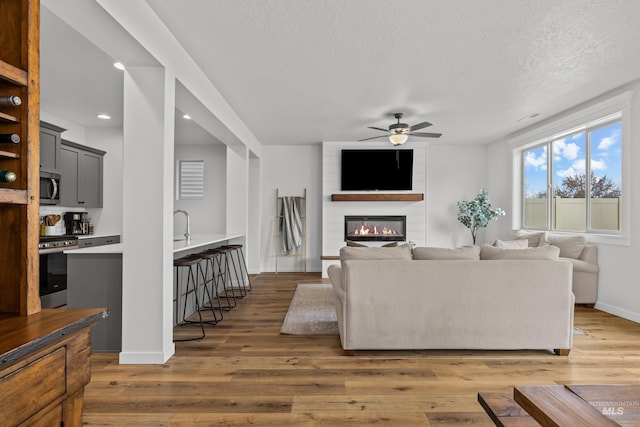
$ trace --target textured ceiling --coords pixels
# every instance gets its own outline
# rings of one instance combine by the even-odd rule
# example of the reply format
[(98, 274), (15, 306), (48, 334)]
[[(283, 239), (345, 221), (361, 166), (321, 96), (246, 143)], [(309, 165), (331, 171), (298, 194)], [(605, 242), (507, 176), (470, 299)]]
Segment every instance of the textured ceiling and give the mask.
[[(377, 135), (366, 126), (386, 127), (393, 122), (392, 112), (404, 112), (407, 124), (428, 121), (434, 125), (423, 131), (444, 133), (439, 143), (489, 143), (640, 77), (640, 1), (533, 0), (529, 1), (493, 0), (146, 0), (262, 144), (311, 144), (326, 140), (355, 140)], [(540, 115), (533, 120), (518, 120), (535, 113)], [(409, 141), (434, 141), (414, 138)]]

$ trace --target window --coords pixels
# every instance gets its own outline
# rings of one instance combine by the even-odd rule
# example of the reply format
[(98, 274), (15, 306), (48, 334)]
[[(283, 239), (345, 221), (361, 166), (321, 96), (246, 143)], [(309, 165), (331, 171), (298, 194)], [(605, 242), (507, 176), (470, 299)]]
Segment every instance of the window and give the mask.
[(562, 232), (587, 234), (590, 242), (629, 245), (630, 201), (632, 194), (630, 180), (630, 159), (625, 153), (629, 148), (630, 109), (632, 92), (625, 92), (609, 99), (563, 115), (559, 118), (523, 132), (509, 141), (513, 153), (512, 228), (516, 230), (521, 228), (551, 230)]
[(201, 160), (179, 160), (178, 165), (179, 173), (177, 174), (179, 179), (177, 187), (178, 190), (177, 199), (204, 199), (204, 162)]
[(548, 141), (522, 152), (524, 192), (523, 223), (525, 227), (578, 232), (592, 231), (620, 232), (621, 174), (621, 134), (622, 124), (620, 113), (568, 132), (550, 137)]

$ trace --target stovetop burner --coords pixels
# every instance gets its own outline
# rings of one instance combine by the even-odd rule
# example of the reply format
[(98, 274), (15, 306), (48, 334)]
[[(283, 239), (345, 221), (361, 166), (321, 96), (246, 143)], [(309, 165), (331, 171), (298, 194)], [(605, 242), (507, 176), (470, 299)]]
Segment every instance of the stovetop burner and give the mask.
[(75, 235), (52, 235), (48, 236), (40, 236), (39, 239), (40, 242), (51, 242), (55, 241), (74, 240), (78, 240), (78, 237)]
[(40, 236), (38, 245), (40, 254), (48, 253), (56, 251), (61, 251), (67, 249), (78, 248), (78, 237), (75, 235), (59, 235), (57, 236)]

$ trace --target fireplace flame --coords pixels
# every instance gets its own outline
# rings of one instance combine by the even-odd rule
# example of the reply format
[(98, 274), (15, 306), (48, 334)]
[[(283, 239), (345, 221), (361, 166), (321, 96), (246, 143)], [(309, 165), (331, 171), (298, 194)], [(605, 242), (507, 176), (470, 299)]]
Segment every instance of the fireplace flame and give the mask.
[(368, 226), (362, 225), (359, 229), (355, 229), (353, 233), (355, 236), (380, 235), (398, 235), (398, 232), (385, 226), (380, 233), (376, 225), (374, 225), (372, 229)]

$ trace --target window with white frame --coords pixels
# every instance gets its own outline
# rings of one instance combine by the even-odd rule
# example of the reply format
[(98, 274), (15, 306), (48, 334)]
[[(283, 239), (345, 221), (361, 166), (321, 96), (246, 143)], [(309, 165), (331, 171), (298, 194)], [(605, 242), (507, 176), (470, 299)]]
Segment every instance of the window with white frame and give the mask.
[(628, 173), (628, 162), (624, 155), (625, 138), (631, 94), (627, 93), (605, 102), (517, 137), (512, 140), (514, 167), (514, 213), (513, 224), (514, 228), (540, 229), (574, 233), (589, 233), (593, 235), (619, 237), (628, 233), (628, 209), (630, 195)]
[(177, 199), (204, 199), (204, 162), (201, 160), (178, 160), (178, 168)]

